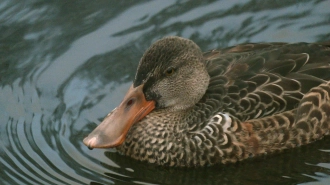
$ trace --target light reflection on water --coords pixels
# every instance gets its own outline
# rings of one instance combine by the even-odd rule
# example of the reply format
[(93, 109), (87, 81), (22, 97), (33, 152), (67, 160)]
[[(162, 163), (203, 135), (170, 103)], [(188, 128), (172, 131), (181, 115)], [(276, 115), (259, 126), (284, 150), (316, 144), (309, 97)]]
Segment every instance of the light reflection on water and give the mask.
[(104, 183), (108, 184), (129, 182), (134, 183), (190, 184), (194, 183), (205, 184), (294, 184), (308, 182), (330, 184), (329, 169), (329, 138), (311, 145), (262, 159), (224, 166), (218, 166), (200, 169), (172, 169), (154, 166), (138, 162), (118, 154), (112, 150), (89, 150), (82, 144), (82, 140), (108, 112), (118, 105), (133, 78), (138, 62), (144, 51), (152, 42), (166, 35), (176, 35), (193, 39), (204, 51), (245, 42), (297, 42), (301, 41), (310, 42), (330, 40), (329, 1), (237, 1), (152, 1), (96, 2), (72, 3), (64, 0), (52, 2), (35, 1), (31, 3), (5, 0), (0, 3), (0, 142), (1, 183), (6, 184), (75, 184)]

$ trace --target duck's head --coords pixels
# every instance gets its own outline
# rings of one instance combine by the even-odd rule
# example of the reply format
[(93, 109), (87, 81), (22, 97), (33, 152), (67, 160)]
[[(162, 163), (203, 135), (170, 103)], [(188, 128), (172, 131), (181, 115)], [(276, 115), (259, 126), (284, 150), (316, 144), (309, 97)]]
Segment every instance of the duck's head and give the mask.
[(209, 83), (209, 75), (206, 69), (202, 51), (193, 41), (178, 37), (166, 37), (154, 43), (145, 53), (141, 59), (138, 67), (134, 82), (127, 93), (120, 105), (111, 112), (108, 115), (98, 127), (84, 139), (84, 144), (91, 148), (106, 148), (118, 146), (124, 142), (127, 133), (132, 125), (138, 122), (155, 109), (161, 109), (169, 113), (187, 110), (195, 105), (204, 95)]

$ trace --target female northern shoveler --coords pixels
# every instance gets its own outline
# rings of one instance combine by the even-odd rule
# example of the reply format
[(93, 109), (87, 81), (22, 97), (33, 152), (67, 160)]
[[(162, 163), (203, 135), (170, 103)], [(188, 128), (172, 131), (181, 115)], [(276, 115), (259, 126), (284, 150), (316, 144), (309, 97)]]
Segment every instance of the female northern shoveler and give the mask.
[(239, 161), (251, 157), (295, 147), (312, 142), (330, 133), (330, 44), (317, 44), (299, 43), (295, 44), (277, 43), (244, 44), (224, 49), (211, 51), (203, 54), (201, 50), (193, 41), (178, 37), (166, 37), (153, 44), (145, 53), (140, 61), (134, 81), (121, 104), (109, 114), (104, 120), (83, 142), (90, 148), (99, 148), (116, 147), (118, 151), (139, 160), (161, 165), (176, 166), (201, 166), (219, 163), (226, 163)]

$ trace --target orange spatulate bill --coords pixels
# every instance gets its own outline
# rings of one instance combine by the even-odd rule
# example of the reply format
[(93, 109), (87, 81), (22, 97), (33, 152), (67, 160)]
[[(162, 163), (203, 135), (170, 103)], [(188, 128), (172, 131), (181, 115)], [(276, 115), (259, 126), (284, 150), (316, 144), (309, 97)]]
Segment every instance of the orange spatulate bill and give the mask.
[(143, 91), (143, 84), (135, 88), (134, 89), (133, 84), (128, 91), (120, 105), (107, 115), (98, 127), (97, 127), (83, 140), (84, 144), (90, 148), (108, 148), (117, 146), (123, 143), (125, 139), (126, 135), (130, 128), (133, 124), (139, 121), (143, 118), (155, 108), (155, 101), (146, 101)]

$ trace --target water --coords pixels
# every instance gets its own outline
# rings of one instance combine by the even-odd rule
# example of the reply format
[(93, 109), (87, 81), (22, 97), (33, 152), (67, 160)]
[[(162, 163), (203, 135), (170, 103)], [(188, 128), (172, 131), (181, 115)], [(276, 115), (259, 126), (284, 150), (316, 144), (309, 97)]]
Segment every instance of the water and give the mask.
[(1, 0), (0, 5), (0, 168), (0, 184), (180, 184), (330, 184), (330, 137), (310, 145), (273, 155), (236, 164), (192, 169), (159, 167), (136, 161), (118, 154), (112, 150), (97, 149), (90, 151), (83, 145), (82, 140), (108, 112), (118, 105), (133, 79), (137, 64), (145, 49), (154, 41), (168, 35), (176, 35), (192, 39), (205, 51), (216, 48), (224, 47), (246, 42), (312, 42), (330, 40), (330, 11), (330, 1), (279, 1), (275, 0), (253, 1), (122, 1), (85, 1), (73, 2), (64, 0), (54, 1), (23, 1)]

